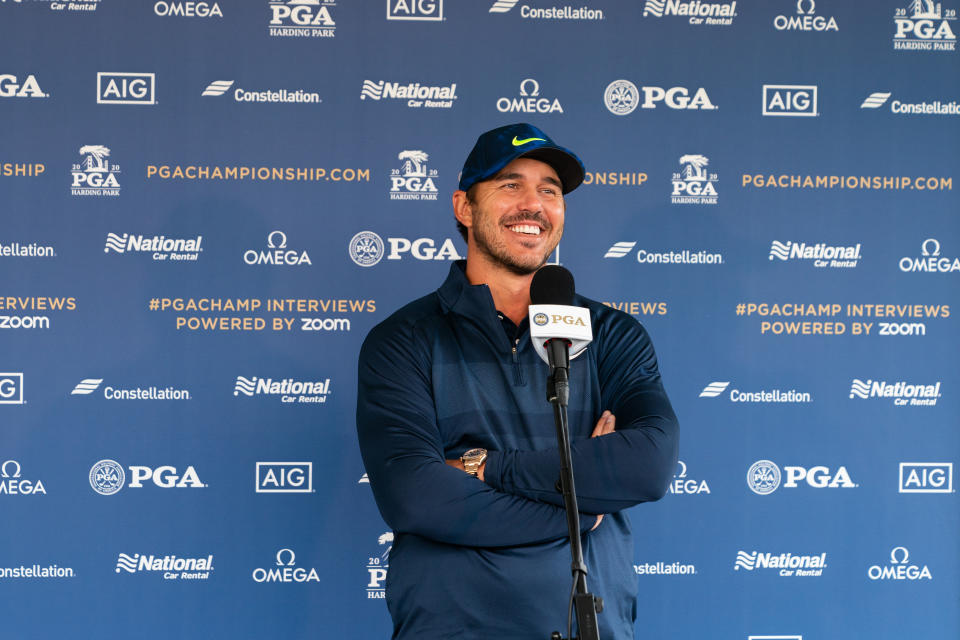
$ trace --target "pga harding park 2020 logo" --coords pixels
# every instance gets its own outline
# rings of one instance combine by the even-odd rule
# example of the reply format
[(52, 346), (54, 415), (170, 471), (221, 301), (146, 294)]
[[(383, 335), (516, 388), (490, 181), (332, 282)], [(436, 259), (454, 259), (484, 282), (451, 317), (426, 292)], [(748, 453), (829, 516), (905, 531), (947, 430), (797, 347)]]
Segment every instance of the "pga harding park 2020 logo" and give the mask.
[(718, 174), (706, 171), (709, 161), (707, 157), (699, 154), (692, 154), (679, 157), (679, 163), (684, 167), (681, 172), (673, 174), (672, 179), (673, 190), (671, 196), (671, 204), (690, 204), (713, 205), (718, 204), (718, 195), (715, 184), (718, 180)]
[(117, 176), (121, 171), (119, 165), (111, 162), (107, 159), (110, 155), (110, 148), (100, 145), (84, 145), (79, 150), (79, 154), (85, 157), (81, 163), (72, 165), (72, 175), (71, 194), (75, 196), (120, 196), (120, 186)]
[(269, 0), (270, 18), (268, 30), (270, 36), (279, 37), (335, 37), (336, 25), (330, 11), (331, 7), (336, 7), (336, 0)]
[(389, 557), (394, 541), (394, 532), (386, 532), (378, 537), (378, 544), (383, 550), (378, 549), (375, 553), (368, 557), (366, 568), (368, 576), (368, 580), (366, 590), (368, 599), (385, 599), (385, 583), (389, 567)]
[(897, 8), (894, 14), (895, 32), (893, 38), (893, 49), (898, 50), (925, 51), (956, 51), (956, 36), (951, 26), (957, 19), (956, 8), (943, 9), (940, 2), (934, 4), (933, 0), (912, 0), (907, 7)]
[(870, 399), (881, 398), (893, 400), (895, 406), (935, 406), (938, 399), (942, 397), (940, 380), (932, 384), (915, 384), (902, 381), (890, 382), (870, 379), (864, 380), (854, 379), (851, 384), (849, 398)]
[(423, 200), (436, 201), (438, 197), (438, 190), (436, 183), (438, 176), (438, 171), (427, 167), (429, 155), (421, 150), (403, 150), (398, 155), (398, 159), (402, 162), (400, 168), (390, 169), (390, 200), (410, 200), (419, 201)]
[(154, 261), (165, 261), (169, 262), (186, 261), (196, 261), (202, 251), (202, 236), (198, 235), (194, 238), (168, 238), (164, 235), (146, 236), (139, 234), (117, 234), (110, 232), (107, 236), (103, 253), (137, 253), (150, 254)]

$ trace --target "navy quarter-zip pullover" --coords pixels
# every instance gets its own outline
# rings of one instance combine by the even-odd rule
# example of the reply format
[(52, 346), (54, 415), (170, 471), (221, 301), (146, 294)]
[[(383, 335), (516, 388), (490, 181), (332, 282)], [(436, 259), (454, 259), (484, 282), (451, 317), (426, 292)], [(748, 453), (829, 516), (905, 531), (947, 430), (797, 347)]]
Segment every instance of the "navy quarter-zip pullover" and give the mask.
[[(445, 282), (436, 292), (410, 303), (371, 330), (359, 355), (357, 425), (362, 456), (379, 510), (395, 534), (386, 584), (387, 603), (394, 623), (395, 640), (484, 639), (546, 639), (553, 630), (566, 631), (567, 606), (572, 580), (563, 498), (557, 489), (559, 465), (552, 406), (546, 400), (547, 367), (533, 349), (525, 322), (511, 338), (505, 330), (487, 286), (469, 284), (462, 261), (453, 264)], [(573, 304), (590, 309), (594, 338), (587, 350), (571, 362), (569, 418), (574, 472), (590, 591), (604, 599), (605, 607), (598, 619), (603, 640), (632, 640), (636, 608), (636, 581), (630, 525), (623, 509), (663, 497), (678, 457), (678, 422), (660, 380), (654, 348), (644, 328), (631, 316), (577, 295)], [(474, 446), (488, 449), (484, 482), (444, 463)], [(589, 438), (605, 408), (616, 415), (616, 433)], [(599, 526), (590, 532), (598, 514), (606, 514)]]

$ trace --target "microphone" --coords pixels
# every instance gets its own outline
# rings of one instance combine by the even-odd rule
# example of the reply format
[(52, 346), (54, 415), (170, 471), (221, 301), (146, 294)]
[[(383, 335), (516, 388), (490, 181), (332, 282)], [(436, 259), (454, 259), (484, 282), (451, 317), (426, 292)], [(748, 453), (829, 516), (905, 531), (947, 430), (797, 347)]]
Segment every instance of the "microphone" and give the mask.
[(581, 354), (592, 340), (592, 328), (589, 309), (572, 305), (575, 288), (573, 276), (568, 269), (558, 265), (544, 265), (534, 275), (530, 288), (531, 304), (529, 310), (531, 340), (539, 356), (553, 369), (558, 367), (568, 369), (570, 360)]

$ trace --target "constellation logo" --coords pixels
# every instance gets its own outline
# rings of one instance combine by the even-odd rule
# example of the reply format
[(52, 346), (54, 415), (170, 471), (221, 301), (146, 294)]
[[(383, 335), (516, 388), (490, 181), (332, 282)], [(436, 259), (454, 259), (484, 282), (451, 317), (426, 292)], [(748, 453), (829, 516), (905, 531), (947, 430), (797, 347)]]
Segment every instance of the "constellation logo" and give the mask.
[(391, 186), (390, 195), (390, 200), (412, 200), (419, 201), (423, 200), (436, 201), (438, 197), (438, 189), (435, 182), (438, 178), (438, 170), (427, 168), (428, 154), (420, 150), (404, 150), (397, 155), (401, 163), (400, 169), (392, 169), (390, 173)]
[(196, 261), (202, 251), (202, 235), (194, 238), (168, 238), (162, 235), (158, 236), (145, 236), (138, 234), (117, 234), (110, 232), (107, 236), (104, 249), (105, 253), (113, 252), (122, 254), (130, 252), (149, 253), (154, 261)]
[(310, 493), (314, 491), (312, 485), (312, 462), (256, 462), (256, 493)]
[(775, 240), (772, 243), (768, 258), (771, 261), (775, 259), (782, 261), (795, 260), (810, 260), (815, 268), (855, 268), (861, 258), (861, 244), (849, 246), (831, 246), (824, 243), (809, 244), (791, 241), (782, 242)]
[(912, 0), (909, 7), (895, 9), (894, 20), (896, 29), (893, 39), (894, 50), (935, 51), (956, 51), (956, 37), (950, 25), (957, 19), (956, 9), (942, 10), (941, 3), (934, 4), (933, 0)]
[(97, 104), (134, 104), (155, 105), (155, 73), (104, 72), (97, 72)]
[(838, 31), (837, 21), (833, 16), (825, 17), (816, 14), (816, 5), (815, 0), (798, 0), (796, 4), (796, 14), (791, 16), (779, 15), (774, 18), (773, 25), (778, 31), (815, 31), (819, 32), (828, 31)]
[(389, 556), (394, 540), (394, 532), (386, 532), (378, 537), (378, 545), (383, 549), (369, 556), (366, 568), (368, 575), (368, 580), (366, 590), (368, 599), (381, 599), (385, 598), (384, 584), (386, 579), (389, 566)]
[[(652, 251), (642, 248), (637, 251), (637, 262), (643, 264), (675, 264), (698, 265), (708, 265), (723, 264), (723, 255), (719, 253), (712, 253), (704, 250), (686, 249), (667, 251)], [(635, 246), (637, 242), (617, 242), (605, 253), (604, 258), (621, 258), (627, 255)]]
[[(812, 402), (812, 395), (807, 392), (800, 392), (794, 389), (788, 390), (776, 389), (772, 390), (762, 390), (745, 392), (735, 388), (729, 393), (730, 402), (751, 403), (807, 403)], [(723, 394), (731, 383), (727, 381), (715, 381), (707, 385), (698, 396), (702, 398), (716, 398)]]
[(815, 117), (821, 115), (818, 111), (818, 87), (814, 85), (763, 85), (763, 95), (762, 116), (798, 116)]
[(904, 272), (951, 273), (960, 272), (960, 258), (952, 258), (941, 256), (941, 244), (936, 238), (928, 238), (921, 245), (921, 257), (904, 257), (899, 260), (899, 269)]
[(953, 463), (918, 463), (900, 462), (899, 467), (899, 493), (953, 493), (953, 485), (952, 481)]
[(120, 196), (120, 185), (116, 176), (121, 172), (119, 165), (106, 159), (110, 156), (110, 148), (100, 145), (85, 145), (79, 149), (79, 154), (85, 157), (82, 163), (72, 165), (72, 177), (71, 194), (77, 196)]
[[(176, 389), (172, 387), (160, 388), (155, 386), (126, 388), (124, 389), (106, 386), (103, 391), (103, 397), (108, 400), (191, 400), (190, 390), (182, 389)], [(70, 395), (89, 395), (96, 391), (104, 379), (84, 379), (74, 387)]]
[(19, 462), (15, 460), (6, 460), (0, 467), (0, 495), (30, 495), (41, 494), (46, 495), (46, 490), (41, 480), (35, 480), (21, 479), (21, 466)]
[(563, 110), (557, 98), (540, 97), (540, 85), (534, 78), (526, 78), (520, 84), (520, 98), (512, 98), (502, 97), (497, 100), (496, 105), (497, 110), (502, 113), (534, 113), (545, 114), (557, 112), (563, 114)]
[(411, 108), (451, 108), (456, 98), (456, 83), (444, 86), (422, 86), (418, 83), (403, 84), (381, 81), (364, 80), (361, 93), (361, 100), (370, 99), (376, 101), (392, 99), (406, 100), (407, 106)]
[(890, 556), (890, 563), (884, 566), (874, 565), (868, 568), (867, 574), (870, 580), (908, 580), (913, 581), (926, 579), (932, 581), (932, 575), (927, 565), (921, 566), (909, 563), (910, 553), (906, 547), (899, 546), (892, 549)]
[(27, 75), (22, 84), (18, 81), (17, 76), (9, 74), (0, 74), (0, 98), (9, 97), (26, 98), (44, 98), (49, 97), (49, 94), (42, 91), (37, 82), (34, 75)]
[(633, 565), (635, 575), (696, 575), (696, 567), (692, 564), (684, 564), (679, 562), (667, 563), (661, 561), (653, 563), (645, 563)]
[[(15, 241), (5, 245), (0, 242), (0, 257), (12, 257), (16, 258), (20, 257), (41, 258), (57, 257), (54, 247), (41, 245), (35, 242), (25, 244)], [(0, 165), (0, 175), (3, 175), (3, 165)]]
[(387, 20), (443, 21), (443, 0), (387, 0)]
[(17, 373), (0, 373), (0, 404), (25, 404), (23, 392), (23, 373), (19, 372)]
[(331, 15), (330, 8), (336, 6), (335, 0), (269, 0), (271, 15), (268, 27), (269, 35), (277, 37), (335, 37), (336, 24)]
[(883, 105), (891, 96), (891, 92), (874, 92), (864, 100), (861, 105), (861, 109), (876, 109)]
[(284, 548), (277, 552), (274, 566), (269, 568), (257, 568), (253, 570), (252, 575), (253, 580), (258, 583), (291, 583), (320, 582), (317, 570), (313, 567), (305, 568), (296, 566), (296, 554), (292, 549)]
[(369, 478), (367, 473), (363, 473), (358, 483), (358, 484), (362, 484), (364, 483), (368, 484), (370, 483)]
[[(249, 91), (239, 87), (233, 91), (233, 98), (235, 102), (277, 103), (318, 103), (322, 101), (318, 93), (305, 91), (300, 89), (292, 90), (285, 89), (275, 90)], [(218, 80), (209, 84), (201, 94), (205, 97), (218, 97), (224, 95), (236, 82), (232, 80)]]
[(668, 486), (668, 490), (671, 494), (694, 495), (703, 493), (710, 494), (709, 486), (705, 480), (695, 480), (687, 477), (687, 467), (686, 463), (682, 461), (678, 461), (677, 473), (674, 474), (672, 482)]
[[(602, 10), (594, 10), (587, 7), (557, 6), (546, 8), (533, 8), (527, 5), (522, 5), (520, 11), (520, 16), (525, 19), (570, 20), (603, 20), (605, 17)], [(520, 0), (496, 0), (487, 12), (500, 14), (509, 12), (518, 4)]]
[(287, 404), (297, 403), (302, 404), (320, 404), (325, 403), (330, 392), (330, 378), (320, 381), (302, 381), (289, 378), (278, 380), (270, 378), (259, 378), (255, 376), (248, 379), (242, 376), (237, 376), (233, 396), (243, 395), (251, 398), (256, 395), (279, 396), (282, 403)]
[(707, 172), (706, 168), (709, 162), (707, 157), (698, 154), (680, 156), (679, 163), (684, 167), (681, 172), (673, 174), (672, 178), (673, 190), (671, 200), (673, 204), (718, 204), (718, 195), (715, 184), (718, 180), (718, 174), (713, 172)]
[(297, 266), (305, 264), (312, 265), (309, 255), (305, 250), (299, 251), (287, 249), (287, 237), (285, 233), (279, 230), (273, 230), (267, 237), (267, 251), (248, 249), (243, 255), (243, 260), (248, 265)]
[(777, 554), (753, 551), (749, 553), (740, 550), (737, 554), (734, 570), (738, 571), (742, 569), (749, 572), (756, 570), (772, 569), (777, 571), (780, 577), (817, 577), (821, 576), (826, 565), (826, 552), (818, 555), (795, 555), (791, 553), (785, 553)]
[(71, 392), (71, 395), (88, 395), (93, 393), (103, 381), (103, 379), (85, 379), (78, 383)]
[(183, 558), (172, 555), (160, 556), (135, 554), (131, 555), (119, 553), (114, 573), (120, 574), (122, 572), (133, 574), (142, 572), (162, 574), (163, 580), (208, 580), (213, 569), (213, 554), (205, 557)]
[(941, 396), (941, 380), (931, 384), (910, 384), (904, 381), (892, 382), (854, 379), (851, 384), (849, 398), (871, 399), (878, 398), (888, 398), (893, 400), (895, 406), (935, 406)]
[(675, 16), (687, 18), (690, 25), (731, 25), (736, 15), (736, 2), (725, 3), (709, 2), (702, 0), (646, 0), (643, 13), (643, 17), (651, 16), (657, 18), (668, 16)]
[[(942, 101), (938, 100), (931, 102), (926, 101), (909, 103), (894, 99), (890, 104), (890, 112), (899, 115), (948, 115), (953, 116), (960, 115), (960, 101)], [(861, 109), (876, 109), (885, 104), (892, 94), (891, 92), (876, 92), (869, 95), (861, 105)]]

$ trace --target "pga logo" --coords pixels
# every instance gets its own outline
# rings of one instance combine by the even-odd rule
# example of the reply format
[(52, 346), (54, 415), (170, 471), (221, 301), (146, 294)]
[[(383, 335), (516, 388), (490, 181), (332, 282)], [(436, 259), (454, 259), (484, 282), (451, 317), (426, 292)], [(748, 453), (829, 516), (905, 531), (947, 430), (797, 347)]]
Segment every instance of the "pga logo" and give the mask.
[(840, 466), (834, 473), (827, 466), (816, 466), (809, 468), (797, 466), (784, 466), (782, 474), (779, 467), (770, 460), (760, 460), (751, 465), (747, 474), (747, 484), (752, 491), (759, 495), (769, 495), (782, 485), (785, 488), (796, 488), (802, 480), (811, 488), (855, 488), (860, 485), (853, 483), (845, 466)]
[[(145, 466), (138, 466), (130, 465), (128, 488), (142, 488), (145, 482), (151, 482), (156, 486), (162, 488), (204, 488), (208, 486), (201, 482), (193, 466), (188, 466), (181, 476), (174, 466), (160, 466), (155, 469)], [(126, 475), (121, 465), (113, 460), (101, 460), (92, 467), (89, 476), (91, 487), (97, 492), (103, 495), (111, 495), (120, 491), (124, 485)]]
[(43, 92), (40, 88), (36, 80), (34, 75), (28, 75), (21, 85), (18, 81), (17, 77), (10, 74), (0, 74), (0, 97), (19, 97), (42, 98), (49, 97), (49, 94)]
[(387, 238), (390, 250), (387, 256), (387, 260), (400, 260), (404, 254), (409, 254), (419, 260), (457, 260), (461, 259), (453, 243), (452, 239), (448, 238), (444, 239), (439, 248), (436, 248), (434, 240), (430, 238), (419, 238), (412, 241), (405, 238)]
[(328, 6), (336, 4), (331, 0), (323, 0), (323, 7), (320, 0), (290, 0), (286, 2), (282, 0), (270, 0), (270, 6), (272, 16), (269, 24), (273, 26), (286, 24), (304, 27), (308, 26), (321, 27), (334, 27), (335, 23), (330, 14)]

